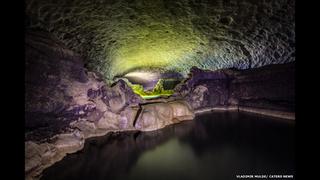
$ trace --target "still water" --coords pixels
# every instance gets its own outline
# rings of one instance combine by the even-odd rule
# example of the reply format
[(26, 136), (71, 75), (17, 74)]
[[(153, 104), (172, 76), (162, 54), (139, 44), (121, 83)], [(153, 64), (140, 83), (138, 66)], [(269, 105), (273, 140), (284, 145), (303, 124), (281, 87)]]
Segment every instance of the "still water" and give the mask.
[(237, 179), (236, 175), (294, 175), (294, 122), (243, 113), (229, 112), (209, 113), (199, 115), (192, 121), (188, 121), (178, 124), (169, 126), (163, 129), (151, 132), (140, 132), (112, 133), (102, 137), (89, 139), (86, 143), (84, 149), (74, 154), (69, 155), (59, 162), (44, 171), (42, 180), (121, 180), (119, 179), (131, 180), (135, 179), (140, 180), (144, 179), (149, 180), (162, 180), (181, 179), (188, 180)]

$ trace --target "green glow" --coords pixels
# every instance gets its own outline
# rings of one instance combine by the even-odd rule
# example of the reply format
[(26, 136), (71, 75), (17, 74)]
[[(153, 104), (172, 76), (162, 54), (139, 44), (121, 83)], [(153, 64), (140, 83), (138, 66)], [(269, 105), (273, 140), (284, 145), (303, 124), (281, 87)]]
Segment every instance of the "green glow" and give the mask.
[(144, 99), (152, 99), (160, 97), (167, 97), (171, 96), (174, 92), (173, 90), (164, 90), (160, 80), (158, 82), (152, 91), (144, 91), (144, 89), (142, 85), (137, 84), (133, 84), (127, 81), (126, 81), (129, 86), (131, 87), (134, 92), (135, 93), (139, 95)]
[[(112, 70), (113, 74), (121, 74), (127, 71), (138, 68), (160, 68), (177, 65), (178, 63), (182, 63), (188, 56), (192, 56), (194, 50), (197, 46), (197, 42), (195, 37), (186, 32), (182, 33), (176, 32), (170, 27), (163, 27), (161, 31), (156, 31), (149, 28), (147, 29), (139, 29), (135, 32), (136, 36), (141, 38), (133, 38), (129, 41), (124, 44), (118, 49), (111, 67), (115, 67)], [(164, 32), (168, 31), (168, 33)]]
[(109, 46), (108, 57), (112, 60), (111, 65), (107, 65), (110, 71), (108, 72), (114, 76), (122, 75), (137, 69), (147, 69), (163, 71), (168, 71), (173, 70), (177, 72), (183, 71), (187, 63), (189, 67), (197, 64), (194, 61), (198, 51), (202, 48), (200, 44), (207, 44), (207, 39), (199, 32), (194, 29), (191, 16), (186, 8), (180, 11), (186, 15), (178, 19), (170, 17), (171, 11), (166, 8), (164, 1), (160, 0), (144, 2), (138, 12), (140, 16), (136, 16), (134, 20), (128, 19), (121, 19), (117, 26), (117, 31), (107, 32), (118, 41), (110, 47)]
[[(27, 29), (43, 29), (51, 33), (60, 40), (68, 47), (80, 55), (84, 55), (88, 70), (100, 72), (106, 79), (111, 81), (115, 78), (136, 70), (144, 69), (160, 72), (174, 71), (186, 75), (192, 66), (196, 66), (202, 69), (214, 70), (232, 67), (245, 69), (250, 66), (258, 67), (272, 63), (283, 63), (295, 61), (295, 47), (291, 44), (295, 41), (294, 24), (294, 1), (269, 1), (265, 2), (247, 0), (241, 1), (232, 1), (233, 3), (212, 2), (208, 0), (116, 0), (109, 1), (91, 0), (72, 0), (68, 1), (62, 0), (47, 1), (41, 0), (31, 0), (26, 2)], [(264, 9), (263, 16), (259, 16), (259, 21), (264, 23), (257, 23), (259, 8)], [(284, 16), (280, 13), (264, 13), (265, 12), (290, 12)], [(270, 34), (282, 34), (270, 38)], [(276, 54), (282, 56), (275, 59)], [(273, 20), (279, 18), (279, 22)], [(246, 11), (242, 7), (247, 7)]]

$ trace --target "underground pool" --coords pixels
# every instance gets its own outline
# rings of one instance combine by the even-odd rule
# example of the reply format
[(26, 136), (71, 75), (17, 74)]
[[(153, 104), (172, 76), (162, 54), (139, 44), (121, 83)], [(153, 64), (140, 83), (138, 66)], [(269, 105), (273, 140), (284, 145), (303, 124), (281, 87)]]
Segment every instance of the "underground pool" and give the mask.
[[(295, 163), (296, 82), (295, 29), (295, 0), (113, 0), (25, 0), (24, 37), (24, 99), (24, 125), (24, 172), (25, 180), (162, 180), (221, 180), (244, 179), (294, 179), (296, 174)], [(15, 161), (10, 160), (18, 172)], [(10, 142), (16, 142), (10, 138)]]
[(140, 132), (136, 131), (117, 133), (110, 133), (105, 136), (88, 139), (83, 149), (76, 153), (67, 155), (63, 160), (44, 170), (41, 180), (56, 180), (87, 179), (104, 180), (111, 179), (116, 180), (124, 179), (128, 180), (139, 179), (159, 180), (182, 179), (188, 180), (235, 179), (241, 176), (273, 176), (277, 175), (294, 177), (294, 133), (295, 121), (274, 118), (241, 112), (209, 112), (196, 115), (194, 120), (168, 126), (159, 130), (148, 132)]

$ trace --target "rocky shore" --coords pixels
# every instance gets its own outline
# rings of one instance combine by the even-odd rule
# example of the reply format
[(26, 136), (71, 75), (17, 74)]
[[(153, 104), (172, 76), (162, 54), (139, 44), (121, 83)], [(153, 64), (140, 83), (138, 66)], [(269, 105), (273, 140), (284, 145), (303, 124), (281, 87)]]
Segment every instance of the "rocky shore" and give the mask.
[(294, 63), (264, 67), (257, 69), (250, 69), (242, 71), (231, 69), (227, 69), (216, 71), (207, 71), (196, 68), (191, 69), (189, 77), (175, 88), (175, 94), (167, 99), (144, 100), (138, 95), (121, 79), (112, 85), (106, 84), (100, 75), (86, 69), (81, 56), (68, 49), (48, 34), (41, 32), (28, 32), (26, 36), (26, 48), (25, 111), (25, 173), (26, 179), (39, 179), (43, 170), (61, 159), (69, 153), (73, 153), (83, 148), (86, 139), (91, 137), (102, 136), (109, 132), (132, 131), (151, 131), (159, 129), (171, 124), (193, 119), (196, 113), (208, 110), (240, 110), (258, 113), (264, 111), (266, 115), (272, 115), (271, 111), (285, 114), (282, 118), (294, 119), (294, 85)]

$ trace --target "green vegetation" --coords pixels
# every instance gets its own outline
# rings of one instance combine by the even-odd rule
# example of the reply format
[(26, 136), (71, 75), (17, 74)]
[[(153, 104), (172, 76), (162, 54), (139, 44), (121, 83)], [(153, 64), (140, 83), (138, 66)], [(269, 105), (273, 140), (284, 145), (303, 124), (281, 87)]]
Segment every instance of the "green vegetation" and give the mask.
[(144, 99), (152, 99), (160, 97), (167, 97), (171, 96), (174, 92), (173, 90), (165, 90), (163, 87), (163, 82), (161, 78), (153, 89), (152, 91), (145, 91), (142, 85), (138, 84), (133, 84), (128, 81), (125, 81), (128, 83), (129, 87), (131, 87), (134, 92), (135, 93), (139, 95)]

